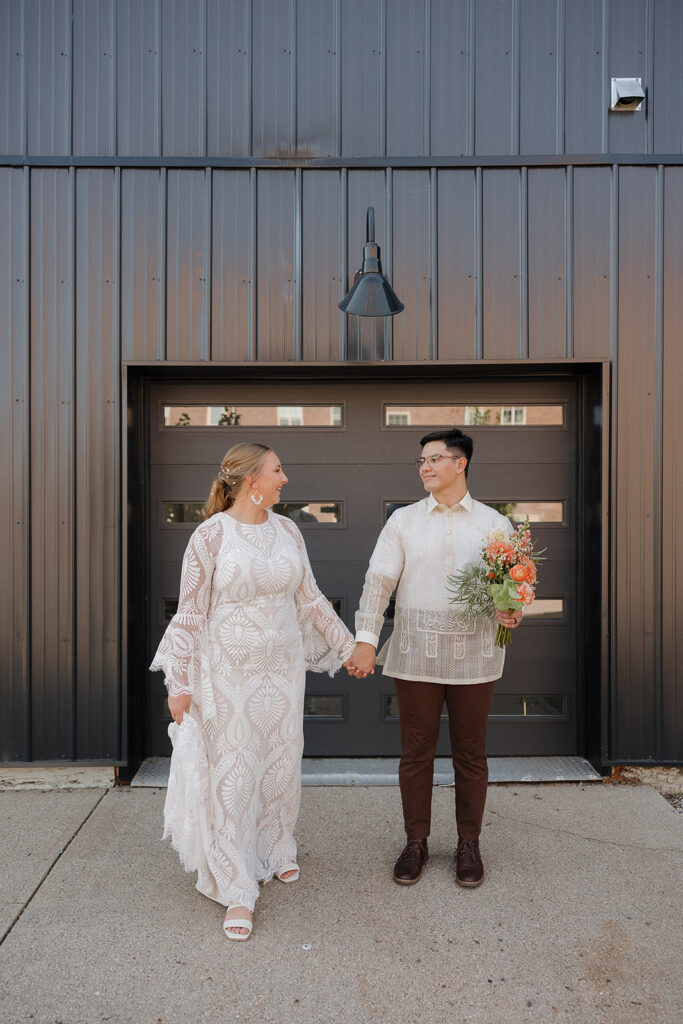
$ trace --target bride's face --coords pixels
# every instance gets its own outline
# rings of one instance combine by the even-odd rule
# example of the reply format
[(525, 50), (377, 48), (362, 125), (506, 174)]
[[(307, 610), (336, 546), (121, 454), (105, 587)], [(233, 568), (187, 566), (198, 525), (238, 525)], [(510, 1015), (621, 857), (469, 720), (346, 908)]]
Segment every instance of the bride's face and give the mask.
[(266, 456), (259, 476), (254, 479), (255, 490), (263, 495), (263, 507), (269, 507), (280, 501), (280, 494), (282, 487), (289, 481), (275, 452), (270, 451)]

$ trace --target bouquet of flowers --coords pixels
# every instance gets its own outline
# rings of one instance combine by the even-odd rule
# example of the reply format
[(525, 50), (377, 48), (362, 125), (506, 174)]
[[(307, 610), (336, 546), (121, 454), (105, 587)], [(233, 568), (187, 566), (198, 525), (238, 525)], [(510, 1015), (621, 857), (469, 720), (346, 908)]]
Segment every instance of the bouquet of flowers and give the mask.
[[(542, 561), (542, 552), (534, 553), (527, 516), (509, 537), (501, 530), (492, 533), (481, 548), (482, 563), (450, 575), (448, 590), (453, 595), (451, 602), (463, 605), (464, 617), (470, 621), (480, 614), (490, 614), (493, 608), (501, 611), (516, 610), (534, 602), (537, 577), (536, 565)], [(511, 643), (511, 630), (499, 623), (494, 644), (504, 649)]]

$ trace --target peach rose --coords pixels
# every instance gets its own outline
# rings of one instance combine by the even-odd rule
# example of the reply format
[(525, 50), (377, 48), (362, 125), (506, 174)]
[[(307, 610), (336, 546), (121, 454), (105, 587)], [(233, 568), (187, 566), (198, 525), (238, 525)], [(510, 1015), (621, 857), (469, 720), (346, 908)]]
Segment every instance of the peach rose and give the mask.
[(511, 579), (519, 584), (527, 581), (527, 572), (526, 568), (523, 564), (517, 563), (510, 568), (509, 573)]

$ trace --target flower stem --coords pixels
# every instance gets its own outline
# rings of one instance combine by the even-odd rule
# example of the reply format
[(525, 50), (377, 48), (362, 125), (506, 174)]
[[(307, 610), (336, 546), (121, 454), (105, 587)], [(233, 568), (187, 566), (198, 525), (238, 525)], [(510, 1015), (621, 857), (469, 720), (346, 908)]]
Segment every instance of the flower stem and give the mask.
[(505, 649), (511, 642), (511, 632), (510, 628), (499, 624), (496, 631), (495, 645)]

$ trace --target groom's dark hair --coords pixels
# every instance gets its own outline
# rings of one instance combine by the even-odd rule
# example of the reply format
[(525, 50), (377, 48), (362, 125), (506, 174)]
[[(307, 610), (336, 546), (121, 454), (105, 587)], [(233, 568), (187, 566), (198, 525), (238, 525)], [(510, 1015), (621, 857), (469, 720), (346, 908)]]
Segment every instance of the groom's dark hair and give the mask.
[(419, 444), (423, 448), (428, 442), (443, 441), (448, 448), (458, 453), (467, 459), (467, 464), (465, 470), (465, 476), (467, 477), (473, 452), (473, 442), (471, 438), (457, 429), (447, 430), (435, 431), (421, 438)]

